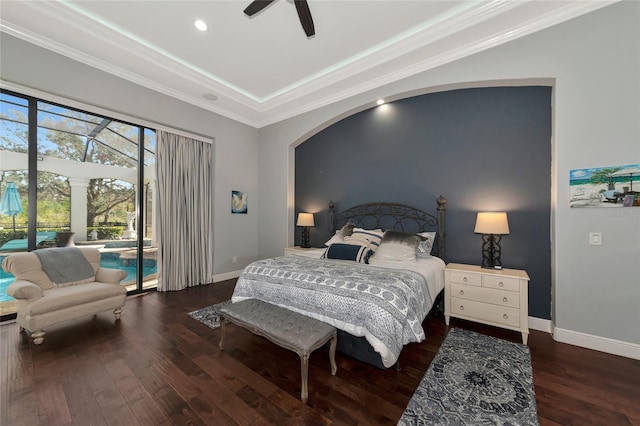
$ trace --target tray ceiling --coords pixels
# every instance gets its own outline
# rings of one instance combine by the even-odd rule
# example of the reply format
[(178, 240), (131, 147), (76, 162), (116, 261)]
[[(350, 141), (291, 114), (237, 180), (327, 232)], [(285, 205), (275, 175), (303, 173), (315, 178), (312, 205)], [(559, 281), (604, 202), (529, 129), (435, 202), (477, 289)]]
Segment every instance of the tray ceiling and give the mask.
[[(393, 1), (308, 0), (315, 26), (316, 36), (305, 37), (292, 0), (277, 0), (251, 18), (242, 12), (251, 1), (131, 1), (2, 1), (0, 29), (4, 32), (167, 95), (256, 127), (267, 125), (455, 60), (548, 27), (610, 4), (616, 1), (551, 0)], [(194, 28), (196, 18), (207, 22), (208, 30), (202, 33)]]

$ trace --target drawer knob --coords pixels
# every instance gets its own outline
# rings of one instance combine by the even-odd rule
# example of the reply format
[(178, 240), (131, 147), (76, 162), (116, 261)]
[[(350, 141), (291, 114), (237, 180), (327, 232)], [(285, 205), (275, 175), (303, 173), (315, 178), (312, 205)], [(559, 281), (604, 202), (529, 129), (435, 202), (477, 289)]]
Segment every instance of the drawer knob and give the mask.
[(507, 314), (503, 314), (503, 318), (506, 319), (508, 319), (509, 318)]
[(463, 277), (463, 282), (467, 282), (467, 280), (468, 282), (467, 277)]
[(507, 297), (503, 297), (502, 301), (503, 299), (503, 302), (507, 303), (505, 302), (508, 302), (508, 298)]
[(462, 311), (464, 310), (464, 306), (462, 304), (459, 309)]
[(460, 295), (464, 295), (464, 291), (462, 290), (460, 290), (459, 293)]
[(497, 284), (501, 287), (505, 286), (503, 285), (505, 284), (501, 281)]

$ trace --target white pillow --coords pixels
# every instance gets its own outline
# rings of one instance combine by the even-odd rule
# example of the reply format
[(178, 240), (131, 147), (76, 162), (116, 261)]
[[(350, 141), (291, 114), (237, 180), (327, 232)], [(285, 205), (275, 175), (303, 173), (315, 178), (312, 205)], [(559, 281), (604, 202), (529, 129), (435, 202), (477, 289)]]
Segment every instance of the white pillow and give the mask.
[(333, 237), (324, 244), (328, 247), (335, 243), (344, 243), (344, 239), (352, 234), (353, 229), (355, 224), (348, 222), (343, 227), (336, 231)]
[(342, 235), (341, 230), (337, 230), (335, 234), (331, 238), (331, 239), (326, 242), (325, 241), (325, 246), (329, 247), (333, 244), (338, 243), (344, 243), (344, 239)]
[(431, 254), (433, 246), (435, 240), (436, 232), (424, 232), (416, 234), (426, 239), (419, 243), (416, 252), (416, 257), (421, 258), (431, 258)]
[(368, 245), (370, 250), (374, 252), (376, 251), (383, 237), (384, 233), (381, 229), (367, 230), (360, 228), (354, 228), (351, 236), (345, 237), (344, 242), (348, 244), (353, 244)]

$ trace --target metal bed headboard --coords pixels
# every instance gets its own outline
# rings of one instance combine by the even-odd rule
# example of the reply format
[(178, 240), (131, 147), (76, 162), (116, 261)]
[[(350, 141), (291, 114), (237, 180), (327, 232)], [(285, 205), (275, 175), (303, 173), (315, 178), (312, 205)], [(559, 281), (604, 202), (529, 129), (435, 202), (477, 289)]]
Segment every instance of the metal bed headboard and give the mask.
[(330, 235), (347, 223), (352, 222), (355, 226), (367, 229), (376, 229), (391, 230), (414, 233), (436, 231), (435, 245), (437, 252), (437, 256), (445, 260), (446, 247), (445, 238), (445, 215), (447, 199), (441, 195), (437, 200), (437, 213), (434, 215), (408, 205), (384, 202), (360, 204), (350, 208), (336, 215), (334, 201), (329, 202), (329, 225)]

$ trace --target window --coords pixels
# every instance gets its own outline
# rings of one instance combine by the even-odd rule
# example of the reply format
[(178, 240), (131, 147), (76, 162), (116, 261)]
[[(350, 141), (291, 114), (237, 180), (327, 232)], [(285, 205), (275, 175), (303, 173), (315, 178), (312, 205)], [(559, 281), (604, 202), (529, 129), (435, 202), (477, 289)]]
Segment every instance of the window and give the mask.
[[(10, 186), (16, 201), (13, 209), (0, 204), (0, 261), (11, 253), (72, 244), (79, 245), (96, 245), (102, 252), (102, 266), (123, 269), (129, 273), (123, 282), (131, 292), (139, 292), (156, 286), (156, 247), (153, 235), (154, 212), (152, 208), (154, 196), (155, 131), (142, 126), (49, 102), (29, 96), (2, 90), (0, 94), (0, 193), (4, 194)], [(0, 275), (0, 313), (3, 317), (15, 311), (15, 301), (5, 293), (13, 277), (2, 271)]]

